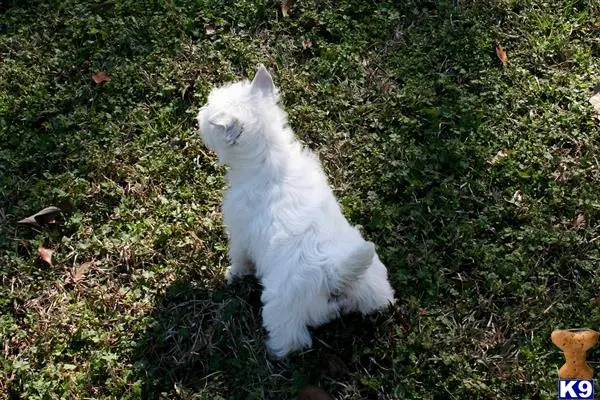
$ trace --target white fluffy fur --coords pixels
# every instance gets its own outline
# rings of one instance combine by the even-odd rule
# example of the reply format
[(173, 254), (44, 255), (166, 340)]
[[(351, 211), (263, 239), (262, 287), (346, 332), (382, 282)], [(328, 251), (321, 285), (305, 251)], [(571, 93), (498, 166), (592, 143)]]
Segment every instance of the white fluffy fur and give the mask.
[(311, 346), (312, 340), (307, 326), (319, 326), (344, 313), (356, 311), (366, 314), (384, 308), (394, 301), (394, 293), (387, 279), (387, 271), (375, 252), (373, 244), (364, 240), (358, 230), (349, 224), (343, 215), (316, 156), (298, 142), (287, 124), (287, 115), (278, 104), (279, 95), (267, 70), (261, 65), (253, 81), (244, 81), (227, 84), (210, 92), (207, 104), (198, 113), (200, 133), (205, 145), (216, 152), (221, 163), (228, 165), (229, 187), (223, 201), (223, 213), (229, 236), (229, 254), (231, 265), (225, 274), (229, 283), (235, 277), (254, 273), (262, 284), (263, 324), (270, 335), (266, 344), (269, 351), (277, 357), (283, 357), (290, 352)]

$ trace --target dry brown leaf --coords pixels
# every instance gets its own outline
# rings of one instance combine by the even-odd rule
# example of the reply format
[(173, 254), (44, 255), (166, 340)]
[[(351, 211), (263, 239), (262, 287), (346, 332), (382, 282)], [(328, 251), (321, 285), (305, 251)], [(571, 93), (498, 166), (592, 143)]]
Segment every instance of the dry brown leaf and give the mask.
[(43, 247), (39, 246), (38, 251), (40, 258), (51, 266), (53, 265), (52, 260), (53, 250), (47, 249)]
[(585, 218), (583, 214), (580, 214), (573, 220), (572, 225), (573, 228), (578, 228), (585, 225)]
[(92, 76), (93, 81), (97, 84), (101, 84), (101, 83), (110, 81), (111, 79), (112, 78), (103, 71), (97, 73)]
[(505, 150), (500, 150), (496, 155), (489, 160), (488, 159), (487, 164), (492, 165), (496, 164), (498, 162), (502, 159), (508, 156), (509, 153)]
[(215, 34), (216, 32), (216, 28), (215, 24), (211, 23), (207, 23), (209, 24), (204, 24), (205, 33), (207, 36), (211, 36)]
[(293, 1), (291, 0), (283, 0), (281, 3), (281, 9), (283, 17), (288, 18), (289, 16), (290, 9), (292, 5)]
[(597, 93), (589, 99), (589, 101), (592, 105), (594, 109), (596, 115), (594, 116), (598, 119), (600, 119), (600, 92)]
[(93, 261), (89, 261), (80, 265), (69, 270), (68, 283), (76, 284), (84, 278), (86, 273), (90, 266), (91, 266), (95, 263)]
[(321, 388), (314, 386), (307, 386), (299, 391), (298, 398), (300, 400), (334, 400), (326, 391)]
[(594, 303), (598, 306), (600, 306), (600, 296), (599, 296), (597, 297), (596, 297), (593, 299)]
[(312, 43), (310, 39), (306, 39), (302, 41), (302, 46), (304, 50), (308, 49), (312, 47)]
[(508, 61), (507, 53), (501, 45), (498, 45), (496, 48), (496, 53), (499, 59), (503, 66), (506, 66)]
[(43, 209), (37, 213), (33, 215), (23, 219), (17, 222), (19, 224), (27, 225), (39, 228), (43, 225), (48, 224), (55, 223), (55, 216), (62, 210), (54, 206), (50, 206)]

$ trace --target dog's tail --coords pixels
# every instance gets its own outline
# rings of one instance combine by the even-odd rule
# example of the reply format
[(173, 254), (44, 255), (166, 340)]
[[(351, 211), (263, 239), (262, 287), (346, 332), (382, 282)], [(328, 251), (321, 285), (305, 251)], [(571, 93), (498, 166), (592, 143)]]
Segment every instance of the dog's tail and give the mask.
[(333, 278), (330, 282), (331, 287), (334, 292), (340, 292), (347, 286), (358, 279), (368, 268), (370, 266), (375, 255), (375, 247), (373, 243), (368, 241), (365, 241), (352, 251), (348, 255), (337, 267), (337, 271), (333, 274)]

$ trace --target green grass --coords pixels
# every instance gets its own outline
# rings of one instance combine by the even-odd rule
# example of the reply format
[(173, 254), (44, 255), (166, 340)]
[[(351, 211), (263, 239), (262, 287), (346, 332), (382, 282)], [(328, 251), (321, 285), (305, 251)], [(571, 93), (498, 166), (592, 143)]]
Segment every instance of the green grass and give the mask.
[[(0, 399), (288, 399), (308, 384), (324, 387), (338, 399), (555, 399), (557, 371), (564, 359), (549, 340), (552, 329), (585, 326), (600, 330), (600, 273), (600, 129), (588, 99), (600, 82), (600, 7), (596, 0), (305, 1), (295, 4), (285, 19), (276, 1), (11, 1), (0, 9)], [(391, 274), (399, 303), (390, 313), (366, 318), (351, 315), (314, 331), (315, 348), (277, 363), (266, 357), (260, 317), (260, 286), (250, 278), (227, 289), (221, 276), (227, 263), (220, 202), (225, 181), (214, 156), (203, 147), (195, 130), (194, 117), (213, 85), (251, 75), (260, 61), (272, 71), (297, 136), (318, 154), (347, 216), (375, 243)], [(63, 207), (56, 224), (36, 231), (16, 223), (49, 204)], [(68, 279), (71, 269), (90, 261), (83, 278), (74, 284)], [(39, 245), (55, 251), (52, 267), (38, 259)], [(501, 66), (494, 50), (499, 43), (508, 51), (508, 66)], [(113, 80), (96, 86), (90, 76), (105, 70)], [(600, 369), (600, 351), (588, 356)], [(310, 40), (313, 46), (303, 50), (302, 40)], [(490, 162), (502, 150), (507, 156)]]

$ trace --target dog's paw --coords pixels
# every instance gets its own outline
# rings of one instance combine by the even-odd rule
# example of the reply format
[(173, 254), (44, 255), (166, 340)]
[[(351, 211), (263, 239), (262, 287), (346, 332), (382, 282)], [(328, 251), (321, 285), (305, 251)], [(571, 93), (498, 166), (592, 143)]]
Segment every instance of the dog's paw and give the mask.
[(270, 334), (265, 343), (268, 355), (274, 359), (280, 360), (286, 357), (290, 353), (312, 347), (312, 339), (308, 330), (304, 327), (296, 331), (283, 333), (283, 332), (276, 334)]
[(228, 286), (232, 284), (234, 279), (236, 276), (232, 271), (232, 266), (230, 266), (226, 268), (224, 275), (224, 276)]
[(246, 275), (250, 273), (246, 268), (237, 264), (233, 264), (226, 268), (226, 270), (224, 276), (228, 285), (231, 285), (236, 278), (241, 278)]

